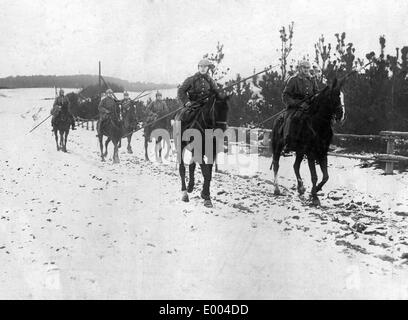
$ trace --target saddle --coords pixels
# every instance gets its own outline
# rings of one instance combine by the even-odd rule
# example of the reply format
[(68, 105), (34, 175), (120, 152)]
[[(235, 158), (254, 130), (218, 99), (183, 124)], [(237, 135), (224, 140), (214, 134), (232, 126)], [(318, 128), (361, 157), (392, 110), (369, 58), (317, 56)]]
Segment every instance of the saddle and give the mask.
[(202, 106), (199, 104), (193, 104), (192, 106), (186, 107), (185, 107), (178, 112), (175, 116), (175, 121), (179, 121), (187, 128), (191, 127), (196, 119), (198, 118)]

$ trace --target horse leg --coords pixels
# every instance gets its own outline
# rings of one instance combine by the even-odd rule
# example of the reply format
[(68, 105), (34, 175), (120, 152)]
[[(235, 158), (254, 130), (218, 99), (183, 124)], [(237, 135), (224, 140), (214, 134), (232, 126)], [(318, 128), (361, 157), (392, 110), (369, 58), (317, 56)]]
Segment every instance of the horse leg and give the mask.
[(148, 141), (149, 143), (147, 135), (145, 133), (144, 142), (145, 158), (146, 161), (149, 161), (148, 152)]
[(179, 172), (181, 180), (182, 186), (181, 190), (182, 192), (182, 199), (180, 199), (184, 202), (189, 202), (189, 197), (187, 191), (185, 179), (186, 170), (185, 165), (183, 159), (181, 159), (181, 161), (179, 165)]
[(58, 131), (56, 130), (54, 130), (55, 139), (56, 143), (57, 151), (59, 151), (60, 150), (58, 140)]
[(108, 153), (108, 145), (111, 140), (110, 136), (109, 138), (108, 136), (107, 139), (105, 142), (105, 152), (103, 153), (103, 157), (107, 157)]
[(120, 162), (118, 154), (119, 145), (119, 141), (112, 141), (114, 145), (113, 162), (114, 164), (118, 164)]
[(320, 191), (324, 185), (325, 185), (329, 178), (328, 170), (328, 166), (327, 155), (319, 164), (323, 175), (322, 180), (317, 186), (316, 189), (316, 193)]
[(280, 195), (282, 194), (279, 187), (278, 176), (279, 164), (279, 160), (281, 155), (282, 149), (281, 147), (280, 147), (273, 151), (273, 159), (272, 163), (274, 175), (274, 195)]
[(100, 147), (101, 157), (101, 161), (104, 162), (105, 160), (105, 155), (103, 151), (103, 135), (101, 134), (99, 134), (98, 137)]
[(59, 130), (60, 142), (59, 141), (60, 147), (60, 149), (64, 152), (65, 152), (63, 148), (63, 131), (61, 130)]
[(193, 162), (189, 165), (189, 181), (188, 185), (187, 192), (190, 193), (194, 190), (195, 180), (195, 172), (196, 164), (197, 163)]
[(311, 198), (312, 196), (312, 202), (314, 206), (319, 206), (320, 204), (320, 202), (317, 195), (317, 191), (316, 186), (318, 178), (317, 176), (315, 164), (315, 159), (309, 155), (308, 156), (308, 163), (311, 175), (312, 185)]
[(210, 196), (210, 186), (212, 175), (212, 170), (213, 164), (207, 164), (203, 162), (204, 163), (200, 164), (202, 172), (204, 178), (203, 189), (201, 193), (201, 196), (204, 200), (204, 206), (209, 208), (213, 207)]
[(162, 162), (162, 157), (161, 159), (162, 153), (162, 138), (160, 135), (157, 140), (155, 145), (155, 149), (156, 159), (157, 161)]
[(68, 130), (64, 132), (63, 135), (63, 152), (67, 152), (67, 150), (66, 146), (67, 142)]
[(297, 181), (297, 188), (299, 195), (303, 195), (305, 191), (305, 187), (304, 187), (302, 179), (300, 175), (300, 166), (304, 155), (300, 153), (296, 153), (296, 157), (295, 162), (293, 166), (295, 173)]
[(132, 134), (131, 134), (127, 136), (128, 145), (127, 146), (127, 151), (130, 155), (131, 154), (133, 153), (131, 145), (131, 142)]

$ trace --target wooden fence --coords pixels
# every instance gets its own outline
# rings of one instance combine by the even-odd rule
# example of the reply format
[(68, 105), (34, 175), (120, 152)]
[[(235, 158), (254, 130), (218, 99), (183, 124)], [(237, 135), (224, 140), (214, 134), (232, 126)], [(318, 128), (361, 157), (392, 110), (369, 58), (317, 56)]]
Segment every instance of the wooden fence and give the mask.
[(78, 127), (86, 128), (86, 130), (90, 130), (94, 131), (95, 129), (95, 122), (98, 120), (94, 119), (85, 119), (78, 117), (76, 117), (75, 120)]
[[(341, 154), (333, 152), (327, 153), (331, 156), (351, 158), (363, 160), (375, 160), (385, 162), (385, 174), (393, 174), (394, 164), (403, 161), (408, 161), (408, 157), (394, 154), (395, 148), (395, 140), (400, 139), (408, 139), (408, 132), (386, 131), (382, 131), (377, 135), (367, 135), (345, 134), (335, 134), (336, 137), (343, 138), (350, 138), (369, 139), (378, 138), (386, 140), (387, 144), (386, 153), (382, 154), (377, 154), (369, 156), (357, 155), (351, 155)], [(271, 152), (271, 134), (272, 130), (268, 129), (258, 129), (263, 135), (262, 141), (259, 143), (258, 148), (262, 150), (267, 152)], [(231, 145), (238, 145), (244, 147), (249, 147), (245, 142), (232, 142)], [(228, 127), (236, 130), (247, 128), (233, 127)]]

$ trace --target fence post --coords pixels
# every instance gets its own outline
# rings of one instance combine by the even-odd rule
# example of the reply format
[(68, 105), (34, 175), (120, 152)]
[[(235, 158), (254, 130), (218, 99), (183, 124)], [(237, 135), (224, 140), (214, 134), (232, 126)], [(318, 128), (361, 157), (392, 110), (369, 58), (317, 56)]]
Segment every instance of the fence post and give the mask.
[(89, 130), (89, 121), (86, 121), (86, 129)]
[[(395, 142), (393, 137), (389, 137), (387, 140), (387, 154), (394, 154), (394, 142)], [(391, 162), (386, 162), (385, 173), (387, 175), (389, 174), (393, 174), (394, 162), (390, 161)]]
[(91, 130), (94, 131), (94, 120), (91, 120)]
[(264, 133), (262, 144), (266, 147), (265, 149), (265, 153), (268, 154), (271, 152), (271, 142), (270, 144), (271, 136), (271, 132), (269, 131), (263, 131), (263, 135)]

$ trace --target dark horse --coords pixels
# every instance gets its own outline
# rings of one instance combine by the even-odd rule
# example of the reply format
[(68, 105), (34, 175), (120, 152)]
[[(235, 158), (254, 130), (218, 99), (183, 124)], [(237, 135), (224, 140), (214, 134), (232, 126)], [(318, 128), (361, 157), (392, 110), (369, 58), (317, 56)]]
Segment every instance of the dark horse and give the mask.
[[(57, 149), (57, 151), (62, 150), (63, 152), (67, 152), (66, 146), (67, 142), (67, 139), (69, 132), (71, 124), (71, 118), (66, 107), (62, 107), (60, 111), (59, 110), (57, 115), (56, 115), (53, 127), (53, 132), (54, 132)], [(59, 143), (58, 141), (58, 131), (60, 136)]]
[[(101, 155), (101, 160), (104, 161), (108, 153), (107, 147), (110, 141), (112, 141), (114, 148), (113, 159), (112, 157), (113, 163), (120, 163), (118, 151), (124, 131), (123, 123), (120, 118), (120, 113), (119, 106), (117, 106), (113, 113), (109, 114), (107, 118), (102, 122), (99, 118), (97, 125), (97, 136), (99, 140)], [(103, 150), (103, 136), (107, 136), (107, 140), (105, 142), (105, 153)]]
[[(167, 129), (171, 134), (171, 127), (169, 117), (165, 117), (165, 115), (161, 115), (159, 116), (155, 115), (154, 117), (148, 117), (145, 119), (144, 136), (144, 140), (145, 160), (149, 162), (148, 151), (148, 144), (151, 139), (151, 133), (156, 129)], [(158, 160), (161, 161), (162, 151), (163, 147), (162, 145), (162, 141), (167, 141), (160, 136), (156, 140), (155, 150), (155, 154), (158, 155)], [(172, 148), (169, 145), (168, 148)]]
[[(317, 195), (329, 178), (328, 171), (328, 164), (327, 155), (333, 134), (332, 129), (332, 120), (342, 120), (344, 116), (344, 107), (341, 100), (341, 88), (344, 83), (344, 80), (338, 82), (336, 78), (331, 85), (326, 87), (312, 99), (310, 106), (302, 115), (298, 123), (301, 135), (297, 140), (295, 144), (294, 149), (296, 156), (295, 162), (293, 167), (297, 178), (297, 189), (299, 194), (303, 194), (305, 190), (302, 179), (299, 172), (301, 163), (305, 155), (306, 155), (311, 175), (312, 185), (311, 194), (313, 205), (321, 205)], [(271, 166), (273, 166), (274, 176), (275, 195), (280, 195), (280, 190), (278, 184), (278, 177), (279, 161), (283, 147), (283, 134), (282, 130), (284, 119), (283, 115), (275, 120), (272, 132), (272, 150), (273, 160)], [(317, 185), (318, 179), (315, 166), (316, 162), (319, 164), (323, 175), (322, 181)]]
[(134, 131), (138, 129), (138, 124), (136, 112), (136, 108), (133, 103), (128, 107), (130, 108), (124, 109), (122, 105), (122, 114), (123, 122), (124, 134), (127, 138), (128, 143), (127, 148), (127, 152), (130, 154), (134, 153), (133, 152), (131, 145), (131, 141), (132, 137)]
[[(176, 149), (180, 152), (179, 157), (179, 171), (182, 185), (181, 189), (182, 193), (182, 201), (187, 202), (189, 201), (188, 193), (192, 192), (194, 188), (194, 174), (196, 166), (194, 159), (189, 165), (189, 182), (187, 188), (185, 178), (186, 170), (183, 158), (183, 149), (193, 140), (187, 141), (182, 140), (183, 133), (188, 129), (196, 129), (201, 136), (201, 154), (200, 165), (204, 180), (201, 196), (204, 200), (205, 207), (212, 207), (210, 192), (210, 185), (212, 177), (212, 170), (213, 164), (210, 160), (207, 164), (204, 160), (205, 150), (205, 129), (220, 129), (225, 131), (227, 127), (227, 120), (229, 107), (228, 104), (228, 96), (224, 98), (218, 98), (211, 96), (208, 100), (194, 115), (192, 119), (184, 120), (186, 118), (192, 118), (183, 116), (183, 113), (189, 112), (189, 109), (183, 109), (175, 115), (175, 125), (179, 124), (180, 127), (174, 138), (175, 140)], [(215, 162), (217, 152), (216, 139), (213, 137), (212, 158)], [(193, 156), (195, 151), (194, 149)]]

